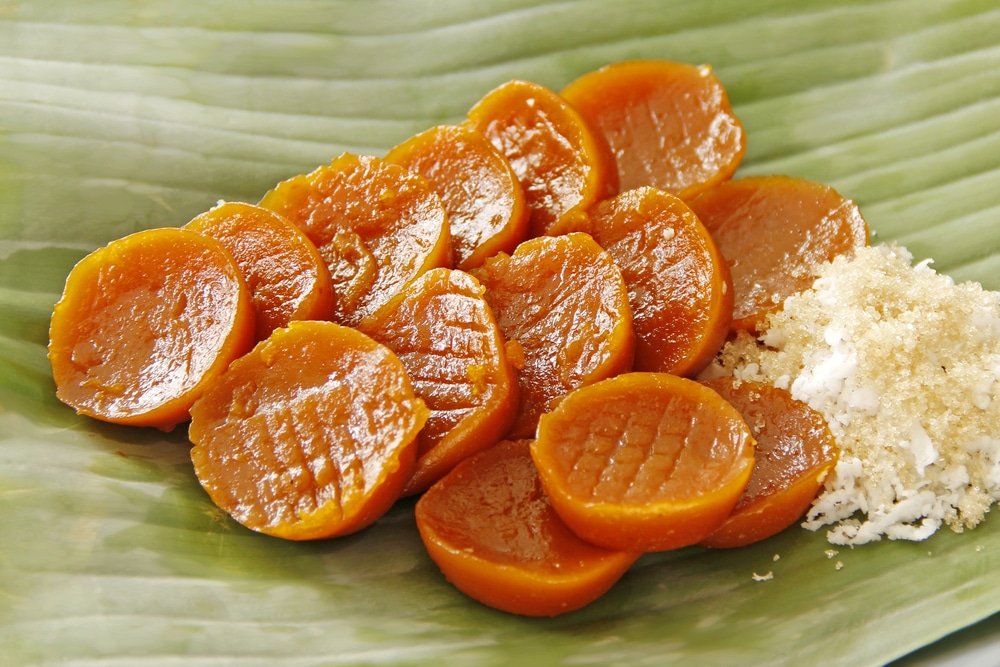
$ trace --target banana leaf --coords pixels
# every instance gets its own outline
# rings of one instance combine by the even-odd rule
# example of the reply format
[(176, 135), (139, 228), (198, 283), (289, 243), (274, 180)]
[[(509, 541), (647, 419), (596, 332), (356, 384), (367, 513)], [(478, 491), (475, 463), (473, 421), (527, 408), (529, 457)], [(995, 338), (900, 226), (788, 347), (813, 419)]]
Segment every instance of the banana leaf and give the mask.
[(273, 184), (348, 152), (380, 154), (419, 130), (460, 119), (481, 94), (510, 77), (532, 80), (557, 89), (590, 69), (625, 58), (659, 58), (709, 64), (725, 85), (748, 134), (748, 152), (738, 174), (787, 173), (826, 182), (859, 203), (878, 241), (898, 241), (945, 273), (1000, 290), (1000, 4), (994, 0), (718, 0), (290, 0), (45, 0), (0, 5), (0, 665), (343, 665), (347, 664), (882, 665), (1000, 612), (1000, 524), (995, 516), (962, 535), (944, 529), (925, 542), (882, 542), (834, 552), (823, 535), (796, 526), (758, 545), (724, 552), (693, 548), (644, 556), (606, 596), (581, 611), (550, 619), (526, 619), (485, 608), (451, 587), (425, 554), (414, 525), (412, 500), (403, 500), (375, 525), (353, 536), (312, 543), (291, 543), (249, 532), (216, 509), (194, 479), (183, 427), (171, 433), (101, 424), (78, 416), (56, 400), (45, 352), (49, 316), (71, 266), (91, 249), (140, 228), (181, 225), (220, 199), (256, 202)]

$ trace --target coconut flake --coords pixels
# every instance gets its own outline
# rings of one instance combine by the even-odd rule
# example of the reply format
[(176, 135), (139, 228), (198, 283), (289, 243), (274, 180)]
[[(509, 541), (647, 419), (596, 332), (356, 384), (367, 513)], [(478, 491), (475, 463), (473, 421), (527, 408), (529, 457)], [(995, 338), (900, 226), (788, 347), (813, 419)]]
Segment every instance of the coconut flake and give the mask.
[(770, 316), (759, 340), (743, 333), (725, 345), (711, 372), (768, 382), (786, 389), (824, 415), (842, 452), (840, 460), (805, 518), (804, 526), (814, 531), (826, 526), (831, 544), (857, 545), (883, 538), (923, 540), (945, 524), (957, 531), (976, 526), (1000, 495), (1000, 298), (1000, 293), (985, 290), (976, 283), (959, 283), (935, 271), (927, 260), (911, 266), (912, 256), (904, 247), (879, 245), (859, 250), (852, 259), (842, 257), (820, 267), (813, 287), (786, 299), (782, 310)]

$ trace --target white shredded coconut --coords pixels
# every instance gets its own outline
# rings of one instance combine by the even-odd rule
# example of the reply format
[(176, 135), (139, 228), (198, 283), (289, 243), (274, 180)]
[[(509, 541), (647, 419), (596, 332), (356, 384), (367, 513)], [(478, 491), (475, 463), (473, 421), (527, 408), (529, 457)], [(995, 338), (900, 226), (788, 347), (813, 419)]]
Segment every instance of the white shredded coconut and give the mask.
[(829, 525), (828, 539), (832, 544), (855, 545), (882, 539), (923, 540), (945, 524), (957, 532), (978, 525), (1000, 495), (1000, 295), (973, 283), (956, 284), (949, 276), (935, 272), (926, 260), (912, 266), (912, 256), (902, 247), (881, 245), (859, 250), (852, 259), (840, 258), (819, 268), (813, 287), (787, 299), (782, 310), (770, 316), (760, 341), (744, 334), (726, 345), (711, 372), (766, 382), (786, 388), (825, 416), (841, 450), (840, 459), (802, 525), (813, 530)]

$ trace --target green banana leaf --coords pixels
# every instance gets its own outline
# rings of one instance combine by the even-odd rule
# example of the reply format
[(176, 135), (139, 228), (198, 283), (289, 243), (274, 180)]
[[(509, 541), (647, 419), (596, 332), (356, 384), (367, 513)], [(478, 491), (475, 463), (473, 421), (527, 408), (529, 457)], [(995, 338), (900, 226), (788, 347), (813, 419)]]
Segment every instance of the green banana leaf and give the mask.
[(673, 0), (289, 0), (27, 0), (0, 5), (0, 664), (171, 666), (396, 664), (881, 665), (1000, 612), (1000, 523), (995, 516), (962, 535), (943, 530), (926, 542), (883, 542), (832, 553), (824, 535), (795, 527), (761, 544), (727, 552), (694, 548), (643, 557), (607, 596), (585, 609), (553, 619), (524, 619), (483, 607), (451, 587), (427, 558), (414, 527), (412, 501), (402, 501), (374, 526), (350, 537), (301, 545), (245, 531), (214, 507), (193, 478), (185, 433), (115, 427), (78, 417), (55, 399), (45, 352), (49, 314), (71, 266), (89, 250), (137, 229), (182, 224), (220, 199), (254, 201), (279, 180), (311, 169), (344, 151), (377, 153), (434, 124), (458, 120), (483, 93), (508, 78), (530, 79), (557, 89), (587, 70), (625, 58), (660, 58), (712, 64), (746, 127), (750, 145), (740, 173), (788, 173), (827, 182), (859, 203), (879, 241), (897, 240), (953, 277), (1000, 289), (1000, 4), (995, 0)]

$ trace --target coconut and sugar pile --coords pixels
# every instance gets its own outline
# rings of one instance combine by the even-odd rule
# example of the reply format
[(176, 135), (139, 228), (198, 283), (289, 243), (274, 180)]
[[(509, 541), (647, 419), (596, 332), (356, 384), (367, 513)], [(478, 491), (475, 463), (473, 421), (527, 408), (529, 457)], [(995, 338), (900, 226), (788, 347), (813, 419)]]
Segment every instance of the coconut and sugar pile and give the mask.
[(841, 449), (840, 459), (802, 525), (814, 531), (828, 525), (827, 539), (833, 544), (856, 545), (882, 539), (923, 540), (944, 524), (957, 532), (976, 526), (1000, 497), (1000, 295), (973, 283), (958, 284), (924, 262), (913, 265), (909, 251), (897, 246), (872, 246), (860, 250), (851, 261), (842, 257), (821, 267), (812, 288), (787, 299), (782, 310), (772, 315), (759, 341), (745, 333), (725, 346), (712, 372), (767, 382), (785, 388), (825, 416)]

